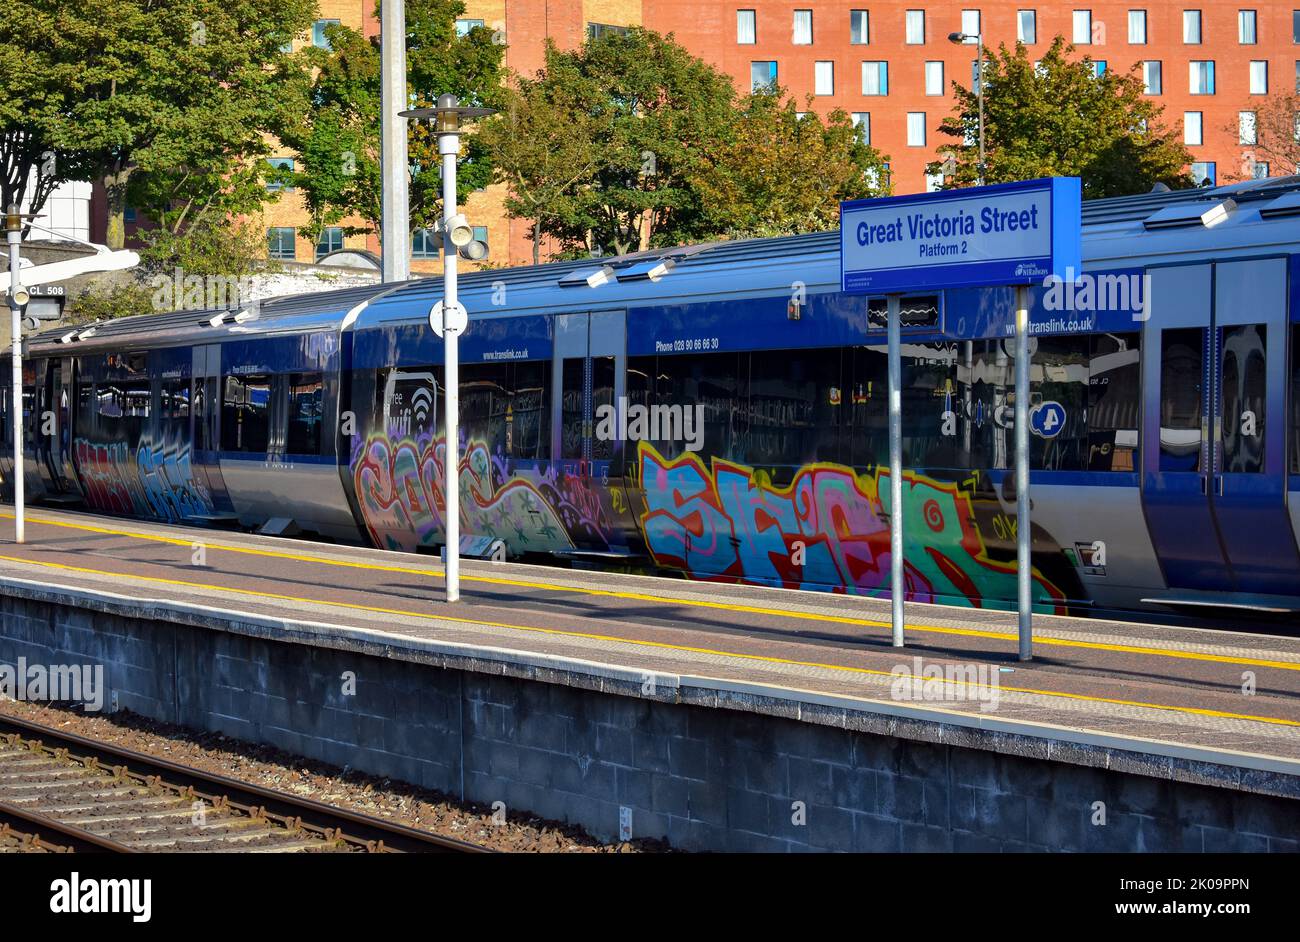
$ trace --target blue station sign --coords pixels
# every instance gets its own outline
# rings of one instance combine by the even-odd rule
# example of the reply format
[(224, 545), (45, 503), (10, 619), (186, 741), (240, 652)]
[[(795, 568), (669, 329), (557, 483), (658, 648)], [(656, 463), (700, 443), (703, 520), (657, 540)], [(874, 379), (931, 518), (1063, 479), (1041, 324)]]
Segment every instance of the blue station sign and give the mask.
[(1081, 191), (1078, 177), (1060, 177), (931, 193), (842, 202), (841, 207), (841, 285), (843, 292), (875, 295), (927, 289), (1040, 283), (1049, 275), (1065, 276), (1067, 268), (1081, 270)]

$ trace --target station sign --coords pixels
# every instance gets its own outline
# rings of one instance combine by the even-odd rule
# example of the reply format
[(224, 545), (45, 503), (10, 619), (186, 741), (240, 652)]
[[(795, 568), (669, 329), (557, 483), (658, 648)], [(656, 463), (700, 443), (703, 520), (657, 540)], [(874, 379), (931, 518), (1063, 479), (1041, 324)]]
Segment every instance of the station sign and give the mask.
[(1067, 269), (1081, 270), (1081, 186), (1077, 177), (1056, 177), (1028, 181), (841, 203), (841, 289), (846, 293), (880, 295), (939, 288), (1034, 284), (1052, 275), (1064, 277)]

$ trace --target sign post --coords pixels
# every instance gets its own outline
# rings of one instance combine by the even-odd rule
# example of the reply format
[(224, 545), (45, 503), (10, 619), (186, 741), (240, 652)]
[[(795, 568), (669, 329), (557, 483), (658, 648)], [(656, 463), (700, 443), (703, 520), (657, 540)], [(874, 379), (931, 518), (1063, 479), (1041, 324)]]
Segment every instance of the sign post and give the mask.
[(894, 645), (902, 645), (904, 579), (901, 450), (900, 314), (901, 296), (909, 292), (930, 292), (959, 287), (1015, 287), (1015, 477), (1017, 500), (1017, 602), (1019, 614), (1019, 656), (1023, 661), (1032, 658), (1032, 568), (1030, 526), (1029, 425), (1029, 286), (1081, 269), (1081, 189), (1078, 177), (1043, 179), (921, 194), (844, 202), (841, 206), (841, 290), (848, 294), (885, 296), (888, 303), (890, 462), (891, 591)]

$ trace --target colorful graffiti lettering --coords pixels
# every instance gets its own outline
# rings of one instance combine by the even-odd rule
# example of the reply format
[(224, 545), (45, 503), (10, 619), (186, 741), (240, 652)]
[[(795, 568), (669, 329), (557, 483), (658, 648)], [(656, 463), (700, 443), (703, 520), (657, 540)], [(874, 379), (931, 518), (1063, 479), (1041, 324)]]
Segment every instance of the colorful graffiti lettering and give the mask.
[(98, 443), (78, 438), (74, 443), (76, 466), (86, 502), (95, 509), (177, 522), (189, 517), (211, 513), (213, 505), (210, 495), (193, 477), (189, 444), (143, 441), (133, 450), (126, 442)]
[[(658, 565), (683, 569), (696, 578), (879, 595), (887, 592), (890, 580), (889, 487), (887, 470), (859, 476), (849, 467), (826, 463), (801, 467), (788, 487), (773, 487), (754, 469), (715, 458), (710, 469), (693, 453), (668, 461), (644, 441), (639, 447), (639, 470), (647, 508), (640, 520), (648, 549)], [(970, 496), (958, 482), (942, 482), (909, 472), (904, 482), (905, 582), (909, 600), (982, 605), (986, 599), (1015, 598), (1016, 565), (991, 559), (976, 524)], [(1063, 612), (1064, 593), (1035, 570), (1035, 604)]]
[[(466, 535), (485, 536), (503, 540), (511, 555), (572, 550), (576, 545), (608, 542), (609, 525), (594, 484), (547, 469), (510, 470), (506, 462), (491, 457), (484, 442), (470, 442), (458, 464), (461, 493), (461, 532)], [(358, 504), (372, 540), (378, 547), (410, 551), (442, 543), (444, 531), (444, 440), (418, 442), (409, 438), (371, 437), (353, 461), (353, 475)]]

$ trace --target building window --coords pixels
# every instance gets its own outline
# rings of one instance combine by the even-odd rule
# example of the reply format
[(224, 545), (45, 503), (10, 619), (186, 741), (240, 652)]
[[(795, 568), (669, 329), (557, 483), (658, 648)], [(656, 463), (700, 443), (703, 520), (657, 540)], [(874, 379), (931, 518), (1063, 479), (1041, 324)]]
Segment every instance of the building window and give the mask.
[(858, 130), (859, 136), (863, 144), (871, 144), (871, 128), (870, 113), (864, 112), (856, 112), (851, 114), (851, 119), (854, 127)]
[(1147, 15), (1146, 10), (1128, 10), (1128, 43), (1133, 44), (1147, 44)]
[(332, 49), (326, 36), (326, 27), (330, 25), (340, 25), (340, 20), (336, 19), (320, 19), (313, 22), (312, 35), (312, 41), (314, 46), (327, 50)]
[(1268, 93), (1268, 60), (1256, 60), (1249, 63), (1249, 93), (1253, 95), (1264, 95)]
[(294, 171), (294, 158), (282, 157), (267, 158), (266, 162), (270, 168), (265, 189), (269, 192), (276, 192), (280, 191), (293, 192), (294, 188), (285, 182), (289, 174)]
[(1300, 10), (1293, 11), (1293, 43), (1300, 43)]
[(270, 227), (268, 231), (268, 255), (270, 259), (291, 260), (296, 258), (295, 230), (291, 227)]
[(1239, 145), (1257, 145), (1256, 115), (1254, 111), (1241, 111), (1239, 115)]
[(587, 23), (587, 33), (588, 39), (593, 40), (601, 38), (608, 35), (625, 36), (628, 32), (628, 28), (624, 26), (596, 23)]
[(1107, 60), (1093, 60), (1093, 65), (1094, 77), (1101, 78), (1105, 74), (1107, 67)]
[(737, 10), (737, 44), (756, 44), (756, 14), (754, 10)]
[(1019, 10), (1017, 16), (1017, 41), (1029, 46), (1037, 43), (1036, 28), (1036, 10)]
[(869, 43), (869, 15), (867, 10), (850, 10), (851, 44), (864, 45)]
[(965, 42), (972, 43), (976, 41), (975, 37), (981, 35), (981, 16), (979, 10), (963, 10), (961, 16), (962, 32), (969, 37)]
[(473, 241), (480, 242), (487, 248), (489, 246), (488, 235), (488, 228), (485, 226), (472, 226), (473, 236)]
[(834, 94), (834, 61), (816, 61), (815, 66), (815, 72), (814, 93), (819, 96), (829, 96)]
[(795, 10), (793, 13), (792, 40), (793, 45), (811, 45), (813, 41), (813, 14), (811, 10)]
[(907, 145), (913, 147), (924, 147), (926, 143), (926, 113), (910, 112), (907, 115)]
[(1193, 162), (1191, 165), (1191, 173), (1194, 183), (1199, 186), (1207, 185), (1212, 186), (1216, 185), (1217, 179), (1216, 162), (1210, 161), (1204, 162)]
[(1200, 44), (1202, 40), (1202, 16), (1200, 10), (1184, 10), (1183, 15), (1183, 40), (1185, 44)]
[(925, 12), (921, 10), (907, 10), (905, 14), (905, 44), (925, 44)]
[(1157, 60), (1143, 61), (1143, 70), (1144, 92), (1148, 95), (1162, 95), (1162, 63)]
[(1202, 124), (1202, 113), (1197, 111), (1184, 112), (1184, 143), (1188, 146), (1198, 146), (1203, 143)]
[(925, 95), (930, 96), (942, 96), (944, 92), (944, 63), (940, 61), (926, 61), (925, 66)]
[(751, 65), (751, 92), (773, 89), (777, 82), (777, 61), (753, 61)]
[(940, 173), (935, 174), (925, 173), (926, 193), (937, 192), (943, 188), (944, 180), (944, 175)]
[[(477, 28), (485, 27), (485, 21), (481, 19), (457, 19), (455, 22), (455, 29), (457, 37), (462, 38), (467, 36), (472, 29)], [(591, 24), (589, 24), (588, 28), (590, 32)]]
[(1092, 16), (1090, 10), (1073, 10), (1073, 31), (1072, 40), (1075, 45), (1091, 45), (1092, 33)]
[(884, 61), (868, 61), (862, 63), (862, 95), (883, 96), (888, 94), (888, 63)]
[(1239, 10), (1238, 15), (1239, 44), (1257, 44), (1257, 14), (1255, 10)]
[(317, 261), (330, 252), (341, 250), (343, 246), (343, 231), (341, 227), (326, 227), (322, 231), (315, 250)]
[(1270, 164), (1265, 161), (1252, 161), (1251, 165), (1252, 177), (1255, 179), (1264, 179), (1270, 176)]
[(440, 253), (438, 236), (435, 229), (416, 229), (412, 235), (412, 259), (436, 259)]
[(1189, 62), (1189, 93), (1195, 95), (1215, 95), (1214, 60), (1202, 60)]

